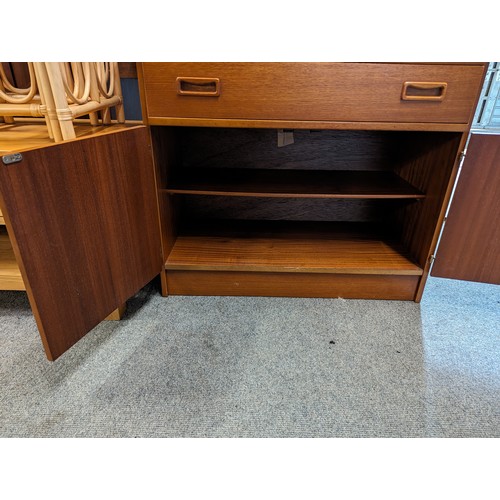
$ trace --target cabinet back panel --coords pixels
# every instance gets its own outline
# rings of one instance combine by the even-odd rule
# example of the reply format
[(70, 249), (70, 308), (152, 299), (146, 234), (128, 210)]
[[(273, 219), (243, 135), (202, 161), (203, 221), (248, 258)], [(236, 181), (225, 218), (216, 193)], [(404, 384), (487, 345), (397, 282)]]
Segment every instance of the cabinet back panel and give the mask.
[(330, 170), (390, 170), (397, 146), (394, 140), (394, 134), (378, 131), (321, 131), (293, 130), (294, 143), (278, 148), (278, 131), (271, 129), (183, 128), (178, 131), (183, 167), (210, 168), (254, 168)]
[(416, 203), (411, 201), (340, 199), (317, 199), (313, 200), (307, 199), (236, 197), (214, 196), (186, 196), (182, 201), (182, 211), (183, 217), (201, 219), (205, 218), (228, 219), (273, 220), (345, 221), (386, 221), (391, 224), (397, 209), (409, 203)]

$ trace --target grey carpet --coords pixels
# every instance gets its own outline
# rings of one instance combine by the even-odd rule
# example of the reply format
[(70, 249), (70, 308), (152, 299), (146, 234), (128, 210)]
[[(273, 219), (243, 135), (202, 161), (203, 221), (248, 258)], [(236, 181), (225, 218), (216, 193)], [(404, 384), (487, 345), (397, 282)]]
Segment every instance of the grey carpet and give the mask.
[(430, 279), (421, 305), (412, 302), (312, 299), (193, 297), (162, 297), (151, 284), (130, 301), (127, 314), (122, 322), (103, 322), (55, 363), (46, 361), (25, 293), (0, 292), (0, 437), (500, 437), (500, 287), (440, 279)]

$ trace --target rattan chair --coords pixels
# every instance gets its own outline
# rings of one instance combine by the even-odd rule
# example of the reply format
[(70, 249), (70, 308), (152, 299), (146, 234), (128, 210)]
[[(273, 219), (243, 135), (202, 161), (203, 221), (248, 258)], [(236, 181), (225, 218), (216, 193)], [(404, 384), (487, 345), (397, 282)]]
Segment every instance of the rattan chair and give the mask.
[(16, 88), (9, 80), (0, 64), (0, 114), (6, 123), (12, 123), (15, 117), (44, 117), (50, 137), (57, 143), (75, 137), (74, 118), (88, 115), (92, 125), (111, 124), (111, 108), (115, 108), (117, 122), (125, 123), (122, 94), (117, 62), (40, 62), (28, 64), (31, 85), (25, 89)]

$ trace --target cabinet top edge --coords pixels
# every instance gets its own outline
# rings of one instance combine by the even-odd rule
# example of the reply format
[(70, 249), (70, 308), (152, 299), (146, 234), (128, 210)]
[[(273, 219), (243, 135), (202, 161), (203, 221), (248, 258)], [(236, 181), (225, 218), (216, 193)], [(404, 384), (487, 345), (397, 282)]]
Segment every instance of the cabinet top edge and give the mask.
[(154, 61), (138, 62), (137, 64), (143, 65), (166, 64), (250, 64), (267, 64), (271, 65), (276, 64), (364, 64), (369, 65), (369, 64), (406, 65), (447, 65), (470, 66), (487, 66), (489, 62), (474, 61), (464, 62), (430, 61), (190, 61), (187, 60), (183, 61)]

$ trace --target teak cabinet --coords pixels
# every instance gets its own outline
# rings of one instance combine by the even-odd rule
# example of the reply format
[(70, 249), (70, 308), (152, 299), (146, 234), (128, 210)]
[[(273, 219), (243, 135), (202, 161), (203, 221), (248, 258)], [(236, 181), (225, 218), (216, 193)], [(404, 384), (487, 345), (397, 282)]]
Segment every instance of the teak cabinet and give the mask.
[(163, 294), (290, 296), (420, 300), (431, 263), (485, 73), (486, 64), (252, 63), (141, 63), (138, 68), (145, 126), (111, 128), (59, 145), (11, 150), (22, 154), (21, 161), (0, 166), (0, 205), (49, 359), (55, 359), (108, 314), (160, 273)]

